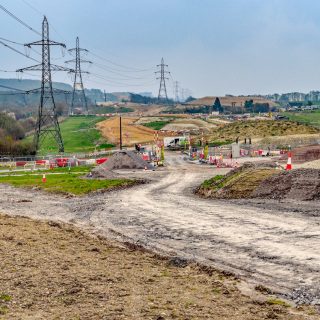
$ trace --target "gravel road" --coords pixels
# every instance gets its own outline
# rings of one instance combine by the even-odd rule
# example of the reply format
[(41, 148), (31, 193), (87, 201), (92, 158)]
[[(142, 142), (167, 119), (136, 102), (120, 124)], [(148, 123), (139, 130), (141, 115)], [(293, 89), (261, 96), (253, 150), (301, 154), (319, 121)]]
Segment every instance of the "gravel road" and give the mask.
[(199, 165), (187, 164), (179, 153), (167, 154), (168, 167), (158, 171), (131, 172), (130, 176), (137, 176), (150, 179), (150, 183), (119, 191), (92, 195), (79, 198), (68, 198), (55, 195), (49, 195), (40, 191), (19, 189), (0, 185), (0, 211), (4, 213), (69, 222), (76, 224), (117, 240), (133, 241), (157, 251), (199, 261), (235, 273), (253, 284), (261, 284), (299, 303), (320, 304), (320, 208), (313, 205), (312, 214), (307, 214), (297, 208), (278, 206), (274, 210), (272, 202), (260, 202), (259, 206), (252, 204), (202, 199), (193, 194), (193, 189), (203, 180), (217, 174), (225, 173), (227, 169), (216, 169)]

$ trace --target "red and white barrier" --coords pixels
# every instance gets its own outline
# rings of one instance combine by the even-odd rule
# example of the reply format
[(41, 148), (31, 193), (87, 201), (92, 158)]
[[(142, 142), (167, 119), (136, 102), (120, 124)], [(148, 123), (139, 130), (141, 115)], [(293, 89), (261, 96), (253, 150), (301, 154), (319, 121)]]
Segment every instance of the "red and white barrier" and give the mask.
[(106, 162), (108, 159), (109, 158), (99, 158), (97, 159), (96, 160), (96, 164), (99, 165)]

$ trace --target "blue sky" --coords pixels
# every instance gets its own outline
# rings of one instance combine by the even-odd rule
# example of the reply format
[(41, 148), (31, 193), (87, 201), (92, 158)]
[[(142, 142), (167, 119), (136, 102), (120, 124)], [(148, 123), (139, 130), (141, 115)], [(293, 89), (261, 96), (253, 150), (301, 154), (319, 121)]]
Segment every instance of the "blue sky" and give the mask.
[[(94, 61), (91, 67), (82, 67), (92, 73), (84, 78), (85, 86), (104, 89), (108, 92), (115, 91), (151, 91), (157, 93), (158, 83), (155, 79), (156, 64), (164, 57), (172, 76), (168, 82), (168, 94), (173, 95), (172, 80), (180, 81), (181, 87), (190, 89), (193, 95), (198, 97), (208, 95), (270, 93), (279, 92), (320, 90), (320, 1), (312, 0), (143, 0), (2, 0), (1, 4), (31, 26), (40, 31), (42, 19), (42, 13), (47, 15), (51, 27), (50, 32), (52, 40), (64, 42), (68, 48), (74, 47), (76, 35), (80, 37), (80, 45), (92, 52), (83, 58)], [(0, 37), (23, 43), (37, 40), (38, 36), (0, 10)], [(0, 70), (12, 70), (34, 64), (31, 60), (18, 55), (0, 45)], [(63, 58), (59, 49), (52, 52), (53, 63), (62, 64), (73, 57), (67, 55)], [(64, 73), (57, 73), (52, 76), (55, 81), (71, 82), (70, 76)], [(0, 72), (0, 77), (16, 77), (15, 73)], [(35, 74), (22, 77), (36, 79), (41, 75)], [(16, 45), (17, 50), (25, 50), (22, 46)], [(31, 52), (32, 57), (37, 58), (37, 55)]]

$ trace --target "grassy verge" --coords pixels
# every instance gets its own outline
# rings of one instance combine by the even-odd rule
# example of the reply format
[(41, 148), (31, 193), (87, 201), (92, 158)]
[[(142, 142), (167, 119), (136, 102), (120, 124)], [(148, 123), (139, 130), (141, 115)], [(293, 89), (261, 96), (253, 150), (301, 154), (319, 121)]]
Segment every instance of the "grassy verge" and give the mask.
[(250, 169), (242, 170), (241, 168), (224, 176), (222, 175), (217, 175), (210, 179), (204, 181), (199, 188), (197, 192), (202, 195), (211, 197), (216, 198), (229, 199), (233, 199), (250, 198), (255, 190), (261, 183), (264, 180), (270, 176), (278, 173), (278, 171), (274, 169), (270, 168), (264, 168)]
[(223, 175), (217, 175), (213, 177), (204, 181), (201, 185), (202, 188), (207, 189), (218, 189), (223, 187), (223, 183), (222, 183), (225, 178), (225, 176)]
[[(113, 147), (113, 145), (108, 143), (102, 139), (101, 133), (95, 127), (96, 124), (106, 119), (105, 117), (89, 116), (74, 116), (68, 118), (64, 121), (60, 123), (60, 127), (63, 140), (65, 148), (65, 152), (84, 152), (93, 151), (97, 145), (103, 145), (104, 148)], [(50, 152), (57, 152), (56, 144), (52, 137), (48, 135), (43, 142), (40, 151), (41, 155), (42, 154)], [(29, 136), (26, 141), (33, 141), (33, 136)]]
[(162, 129), (165, 125), (169, 124), (172, 121), (155, 121), (151, 122), (145, 123), (143, 125), (149, 128), (156, 130), (158, 130)]
[(209, 143), (209, 147), (217, 147), (230, 144), (234, 141), (232, 140), (215, 140), (217, 141), (212, 141)]
[(320, 128), (320, 110), (315, 110), (317, 111), (313, 111), (295, 112), (296, 113), (288, 112), (284, 113), (285, 116), (289, 117), (290, 120), (309, 125), (319, 128)]
[(47, 180), (44, 184), (42, 181), (42, 175), (32, 175), (28, 174), (21, 176), (0, 176), (0, 183), (4, 183), (9, 184), (15, 187), (37, 187), (49, 192), (60, 193), (70, 193), (76, 195), (82, 195), (98, 190), (105, 189), (103, 190), (111, 189), (117, 187), (132, 185), (134, 181), (126, 179), (113, 179), (109, 180), (87, 179), (82, 178), (81, 174), (73, 173), (65, 173), (60, 174), (49, 174), (46, 176)]
[(33, 171), (27, 170), (19, 171), (15, 171), (13, 170), (9, 172), (1, 172), (1, 169), (0, 172), (0, 176), (3, 175), (19, 175), (24, 174), (37, 173), (41, 174), (46, 173), (80, 173), (89, 172), (92, 170), (93, 166), (80, 166), (76, 167), (71, 167), (70, 169), (67, 167), (60, 167), (52, 169), (47, 169), (43, 170), (41, 169), (37, 169)]

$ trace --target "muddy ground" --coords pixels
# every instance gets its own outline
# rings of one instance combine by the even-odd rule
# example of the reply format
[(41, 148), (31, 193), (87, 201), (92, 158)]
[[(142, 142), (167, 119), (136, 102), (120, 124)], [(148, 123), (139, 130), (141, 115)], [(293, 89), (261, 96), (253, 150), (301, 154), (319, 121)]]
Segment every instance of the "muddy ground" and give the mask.
[(110, 319), (153, 319), (157, 320), (174, 319), (281, 319), (304, 320), (317, 318), (315, 311), (309, 307), (296, 309), (283, 305), (277, 305), (278, 301), (258, 292), (253, 299), (241, 294), (238, 288), (241, 283), (236, 279), (210, 269), (204, 269), (196, 265), (186, 265), (185, 261), (176, 259), (168, 260), (130, 247), (121, 247), (103, 239), (91, 236), (72, 226), (54, 222), (40, 222), (25, 218), (0, 215), (0, 251), (1, 255), (0, 266), (1, 271), (0, 282), (0, 319), (33, 319), (88, 319), (93, 320)]
[(113, 193), (102, 193), (79, 198), (64, 198), (54, 195), (49, 195), (39, 191), (22, 190), (0, 185), (0, 211), (10, 214), (50, 220), (69, 222), (88, 230), (115, 240), (133, 242), (158, 252), (181, 257), (235, 273), (247, 281), (252, 286), (260, 284), (297, 303), (308, 303), (320, 305), (320, 253), (319, 249), (320, 237), (320, 212), (319, 205), (314, 203), (287, 203), (262, 200), (248, 201), (223, 201), (203, 199), (193, 195), (193, 190), (199, 183), (215, 174), (225, 173), (227, 169), (214, 169), (210, 167), (198, 166), (186, 163), (180, 154), (167, 154), (167, 168), (155, 172), (145, 171), (141, 173), (134, 172), (130, 175), (150, 179), (152, 182), (125, 190), (120, 190)]

